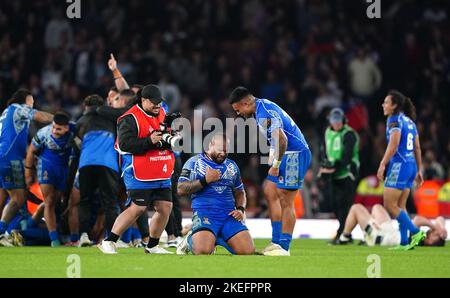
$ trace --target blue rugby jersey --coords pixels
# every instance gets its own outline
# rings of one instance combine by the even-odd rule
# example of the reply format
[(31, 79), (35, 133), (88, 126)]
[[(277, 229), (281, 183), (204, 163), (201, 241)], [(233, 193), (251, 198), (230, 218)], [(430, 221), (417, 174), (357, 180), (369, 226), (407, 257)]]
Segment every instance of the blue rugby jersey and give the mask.
[(47, 162), (48, 164), (62, 166), (68, 166), (69, 159), (74, 153), (72, 145), (73, 138), (75, 137), (75, 123), (71, 123), (69, 132), (60, 138), (56, 138), (52, 136), (52, 124), (46, 126), (38, 131), (35, 137), (33, 138), (32, 143), (36, 148), (40, 149), (39, 158), (43, 161)]
[(387, 143), (389, 144), (390, 137), (393, 131), (400, 131), (401, 134), (400, 141), (398, 148), (391, 161), (392, 162), (415, 162), (414, 150), (415, 140), (417, 135), (417, 131), (415, 123), (408, 117), (402, 113), (389, 117), (387, 121), (386, 132)]
[(34, 109), (24, 104), (10, 104), (3, 112), (0, 118), (0, 160), (6, 162), (13, 160), (23, 160), (26, 155), (28, 140), (28, 132), (30, 123), (37, 111)]
[(302, 151), (309, 148), (309, 147), (300, 129), (290, 116), (281, 108), (275, 103), (266, 99), (256, 99), (256, 111), (255, 116), (258, 126), (267, 137), (268, 140), (272, 147), (274, 146), (271, 137), (273, 131), (278, 128), (282, 129), (286, 136), (288, 141), (288, 145), (286, 151)]
[(203, 153), (190, 158), (183, 167), (182, 174), (179, 179), (179, 183), (186, 181), (193, 181), (201, 178), (205, 176), (207, 167), (220, 171), (222, 175), (220, 180), (209, 184), (197, 193), (192, 194), (192, 208), (195, 210), (209, 210), (225, 212), (230, 212), (235, 209), (234, 190), (243, 190), (244, 186), (242, 182), (239, 169), (235, 162), (227, 158), (222, 164), (217, 164)]

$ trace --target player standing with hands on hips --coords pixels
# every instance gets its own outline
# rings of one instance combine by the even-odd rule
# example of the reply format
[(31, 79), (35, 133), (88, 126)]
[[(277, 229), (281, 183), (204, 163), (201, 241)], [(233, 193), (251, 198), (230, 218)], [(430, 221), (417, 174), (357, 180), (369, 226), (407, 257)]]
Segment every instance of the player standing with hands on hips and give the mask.
[(277, 198), (280, 202), (282, 215), (282, 221), (280, 229), (280, 236), (279, 243), (273, 243), (262, 252), (268, 256), (290, 256), (289, 249), (296, 221), (294, 202), (297, 191), (302, 188), (304, 177), (311, 162), (311, 153), (308, 145), (302, 133), (297, 125), (289, 115), (275, 103), (266, 99), (259, 99), (254, 97), (249, 90), (243, 87), (238, 87), (230, 94), (230, 102), (234, 110), (237, 114), (246, 118), (255, 117), (259, 128), (267, 137), (271, 147), (274, 151), (273, 155), (274, 159), (268, 173), (267, 179), (273, 181), (276, 185)]

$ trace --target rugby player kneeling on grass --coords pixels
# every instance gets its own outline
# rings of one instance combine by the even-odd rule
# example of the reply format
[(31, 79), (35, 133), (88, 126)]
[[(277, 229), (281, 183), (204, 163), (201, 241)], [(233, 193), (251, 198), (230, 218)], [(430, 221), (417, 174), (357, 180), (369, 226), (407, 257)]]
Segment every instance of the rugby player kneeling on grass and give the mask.
[(243, 222), (245, 216), (246, 196), (238, 166), (231, 160), (227, 158), (227, 153), (229, 142), (224, 134), (216, 134), (212, 139), (206, 152), (193, 157), (187, 161), (183, 168), (178, 184), (178, 194), (184, 196), (189, 195), (192, 199), (192, 208), (194, 212), (192, 229), (177, 248), (177, 254), (186, 254), (191, 251), (194, 255), (207, 255), (213, 253), (216, 245), (221, 245), (233, 254), (244, 255), (252, 255), (255, 251), (253, 241), (247, 228)]

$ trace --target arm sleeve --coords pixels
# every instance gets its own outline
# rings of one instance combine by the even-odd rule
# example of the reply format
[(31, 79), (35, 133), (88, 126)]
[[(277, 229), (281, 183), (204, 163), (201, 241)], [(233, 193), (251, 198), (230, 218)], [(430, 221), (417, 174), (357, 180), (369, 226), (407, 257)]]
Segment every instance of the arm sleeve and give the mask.
[(275, 147), (274, 146), (274, 141), (272, 138), (272, 133), (277, 129), (282, 129), (283, 127), (282, 123), (282, 119), (280, 115), (277, 111), (273, 110), (268, 110), (264, 105), (258, 112), (256, 115), (256, 119), (258, 123), (259, 123), (264, 127), (265, 127), (267, 133), (267, 137), (270, 143), (271, 148)]
[(278, 111), (271, 109), (270, 110), (263, 107), (257, 117), (261, 119), (267, 119), (268, 123), (267, 122), (267, 127), (268, 131), (272, 131), (276, 129), (281, 128), (283, 127), (282, 122), (282, 117)]
[(138, 128), (136, 123), (132, 115), (127, 115), (119, 121), (118, 126), (118, 142), (120, 150), (124, 152), (130, 153), (136, 155), (142, 155), (146, 152), (152, 149), (157, 149), (155, 145), (151, 141), (149, 137), (145, 138), (138, 138)]
[(391, 133), (396, 130), (400, 130), (400, 132), (402, 128), (402, 124), (398, 116), (393, 116), (388, 119), (387, 125), (389, 133)]
[(353, 132), (347, 132), (344, 137), (344, 149), (343, 156), (341, 160), (336, 161), (335, 165), (336, 171), (338, 171), (344, 168), (345, 168), (351, 163), (353, 155), (353, 149), (356, 143), (356, 137)]
[(185, 163), (182, 169), (178, 182), (192, 181), (195, 175), (194, 169), (195, 167), (195, 162), (193, 158), (191, 158)]
[(235, 166), (237, 172), (236, 172), (234, 184), (234, 190), (244, 190), (244, 186), (241, 178), (240, 171), (237, 165), (235, 163), (234, 167)]
[(30, 121), (33, 120), (35, 114), (38, 111), (26, 105), (20, 105), (15, 112), (18, 117), (22, 120), (26, 120)]
[(43, 129), (40, 129), (33, 138), (31, 143), (38, 149), (41, 149), (45, 141), (45, 135), (43, 131)]

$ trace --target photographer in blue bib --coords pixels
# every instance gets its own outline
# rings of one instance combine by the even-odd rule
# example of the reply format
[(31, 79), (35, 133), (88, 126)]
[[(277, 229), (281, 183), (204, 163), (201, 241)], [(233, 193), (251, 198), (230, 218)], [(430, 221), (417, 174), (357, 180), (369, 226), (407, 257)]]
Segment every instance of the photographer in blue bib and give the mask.
[(351, 128), (348, 124), (343, 110), (339, 108), (331, 109), (328, 119), (330, 124), (325, 133), (325, 149), (322, 153), (323, 157), (321, 167), (319, 171), (319, 176), (327, 178), (326, 180), (330, 183), (332, 198), (331, 206), (339, 222), (339, 227), (335, 237), (329, 244), (340, 244), (339, 237), (343, 231), (348, 213), (353, 203), (356, 187), (356, 180), (358, 175), (360, 163), (359, 158), (359, 137), (356, 131)]

